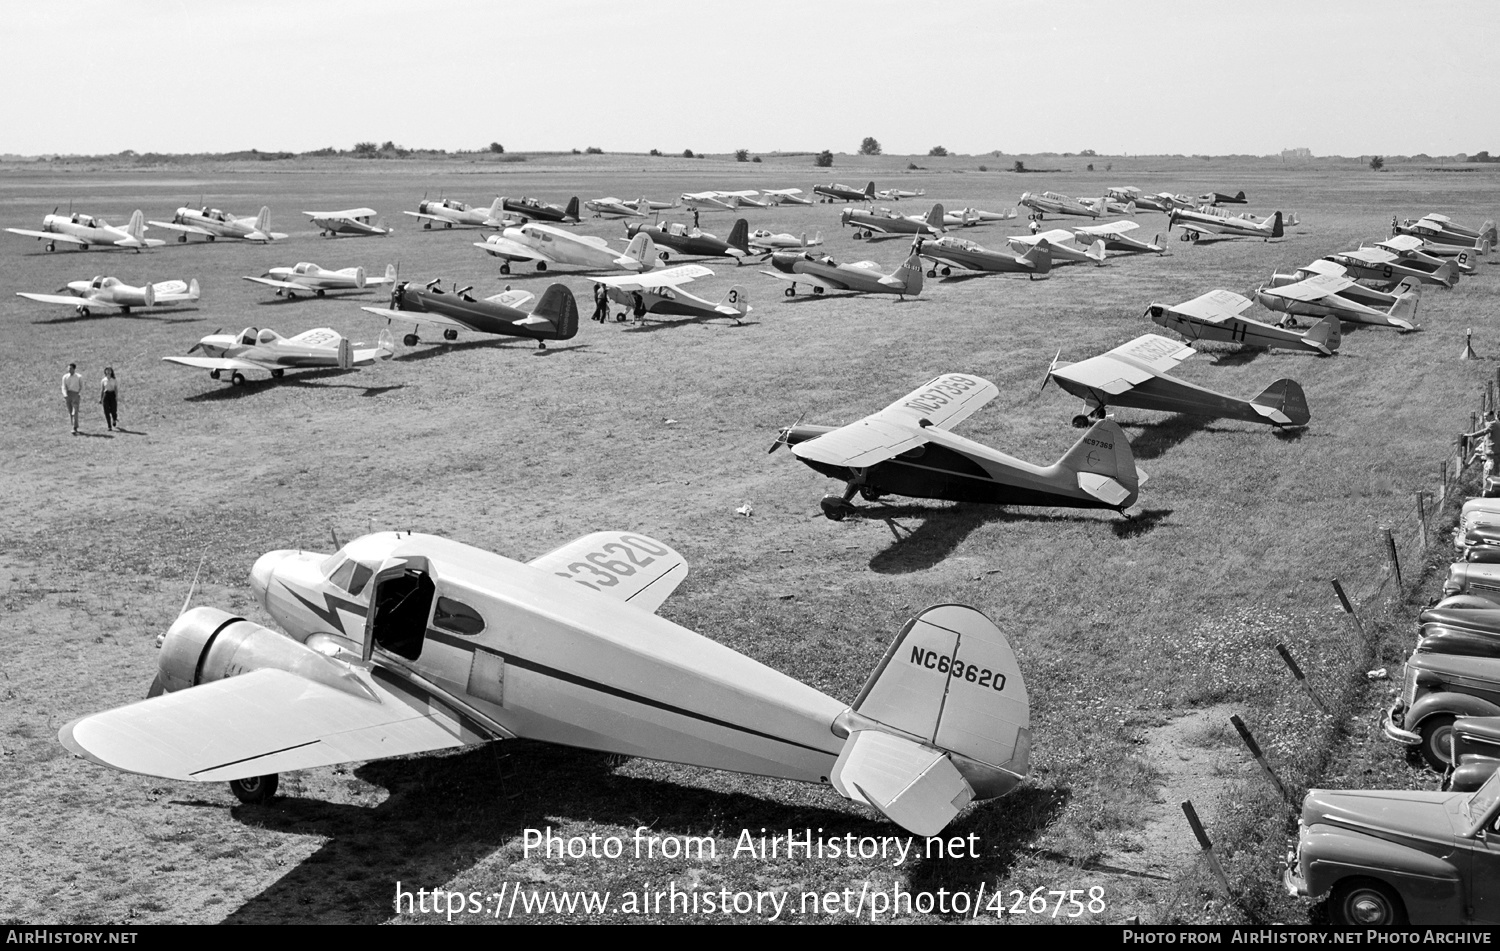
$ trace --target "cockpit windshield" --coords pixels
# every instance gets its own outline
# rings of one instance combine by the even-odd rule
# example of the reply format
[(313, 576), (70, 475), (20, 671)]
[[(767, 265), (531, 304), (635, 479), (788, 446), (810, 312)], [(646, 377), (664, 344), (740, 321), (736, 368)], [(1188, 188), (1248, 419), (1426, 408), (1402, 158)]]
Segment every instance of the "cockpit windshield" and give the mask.
[(259, 343), (264, 344), (272, 343), (277, 337), (275, 331), (268, 329), (262, 329), (257, 338)]
[(255, 345), (256, 341), (257, 329), (253, 327), (249, 327), (244, 330), (240, 336), (240, 342), (244, 345), (251, 346)]

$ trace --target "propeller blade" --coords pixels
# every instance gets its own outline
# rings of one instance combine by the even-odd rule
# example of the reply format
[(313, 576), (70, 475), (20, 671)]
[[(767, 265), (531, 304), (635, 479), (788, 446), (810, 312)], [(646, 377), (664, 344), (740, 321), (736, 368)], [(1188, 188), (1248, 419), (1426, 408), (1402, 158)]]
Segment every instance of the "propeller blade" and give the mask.
[(162, 682), (160, 672), (154, 678), (147, 694), (147, 699), (159, 696), (165, 692)]
[(207, 548), (205, 548), (192, 580), (190, 587), (179, 614), (180, 615), (187, 611), (196, 588), (200, 574), (208, 552)]
[(768, 454), (772, 453), (782, 445), (787, 443), (790, 433), (802, 420), (806, 415), (804, 411), (793, 424), (780, 430), (776, 439), (771, 445), (768, 450)]
[(1050, 380), (1055, 369), (1061, 352), (1062, 347), (1059, 347), (1058, 351), (1049, 365), (1048, 371), (1045, 375), (1038, 393), (1044, 391), (1047, 384)]

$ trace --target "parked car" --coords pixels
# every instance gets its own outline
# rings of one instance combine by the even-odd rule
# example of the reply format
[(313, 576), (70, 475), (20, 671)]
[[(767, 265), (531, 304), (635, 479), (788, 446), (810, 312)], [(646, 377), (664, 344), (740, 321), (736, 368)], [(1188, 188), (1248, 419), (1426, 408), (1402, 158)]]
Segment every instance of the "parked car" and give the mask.
[[(1451, 762), (1451, 730), (1458, 716), (1500, 716), (1500, 658), (1458, 653), (1439, 653), (1418, 649), (1411, 654), (1406, 662), (1401, 695), (1383, 717), (1382, 728), (1387, 738), (1418, 748), (1424, 759), (1435, 769), (1445, 772)], [(1500, 856), (1500, 840), (1496, 853)]]
[(1454, 767), (1445, 779), (1444, 789), (1457, 792), (1469, 792), (1480, 788), (1500, 766), (1500, 717), (1460, 717), (1454, 723), (1452, 731), (1452, 756)]
[(1283, 881), (1290, 894), (1315, 898), (1329, 894), (1328, 914), (1335, 926), (1356, 927), (1415, 925), (1500, 924), (1500, 775), (1498, 771), (1473, 793), (1386, 790), (1310, 790), (1304, 800), (1294, 847), (1289, 852)]

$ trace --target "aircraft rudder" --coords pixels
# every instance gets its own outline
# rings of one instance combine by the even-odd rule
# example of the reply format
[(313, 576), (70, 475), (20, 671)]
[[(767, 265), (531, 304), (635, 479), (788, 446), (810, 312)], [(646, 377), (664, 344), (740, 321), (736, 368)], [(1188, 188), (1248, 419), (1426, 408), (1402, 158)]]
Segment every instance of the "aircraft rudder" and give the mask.
[(874, 181), (868, 182), (863, 194), (866, 200), (874, 200), (876, 191)]
[(532, 311), (532, 315), (549, 320), (556, 329), (556, 339), (567, 340), (575, 336), (578, 330), (579, 314), (576, 299), (570, 289), (565, 284), (553, 283), (547, 288)]
[(749, 227), (747, 219), (740, 218), (735, 221), (727, 239), (727, 244), (731, 247), (739, 250), (744, 253), (749, 254)]
[(915, 296), (920, 294), (924, 285), (924, 273), (920, 256), (914, 249), (898, 270), (905, 283), (904, 294)]
[(1079, 487), (1091, 496), (1123, 511), (1135, 502), (1143, 474), (1138, 472), (1128, 438), (1115, 422), (1105, 419), (1095, 423), (1057, 462), (1058, 467), (1077, 474)]
[(1275, 238), (1281, 238), (1284, 234), (1283, 219), (1281, 211), (1276, 211), (1273, 216), (1270, 237)]
[(129, 220), (126, 230), (128, 235), (138, 241), (142, 240), (144, 232), (144, 222), (142, 210), (136, 209)]
[(1421, 296), (1414, 292), (1408, 292), (1399, 295), (1387, 314), (1393, 321), (1397, 321), (1404, 325), (1404, 329), (1414, 329), (1416, 315)]
[(269, 210), (268, 206), (262, 206), (256, 219), (255, 226), (256, 230), (262, 234), (268, 234), (270, 229), (269, 220)]
[(201, 293), (199, 281), (195, 278), (189, 280), (188, 293), (190, 299), (197, 301), (200, 297)]
[(739, 314), (743, 315), (749, 311), (748, 298), (748, 292), (742, 284), (734, 284), (723, 299), (723, 304), (736, 310)]
[(565, 216), (576, 221), (579, 220), (579, 199), (575, 196), (570, 199), (565, 211)]
[(1290, 421), (1285, 425), (1304, 426), (1311, 418), (1304, 391), (1296, 381), (1289, 379), (1279, 379), (1249, 401), (1253, 404), (1275, 410), (1284, 415)]
[(929, 227), (936, 232), (943, 232), (945, 213), (942, 203), (934, 203), (927, 216), (926, 221)]
[(1340, 346), (1342, 334), (1341, 323), (1338, 317), (1330, 315), (1323, 318), (1304, 334), (1304, 338), (1317, 349), (1329, 354), (1336, 352)]

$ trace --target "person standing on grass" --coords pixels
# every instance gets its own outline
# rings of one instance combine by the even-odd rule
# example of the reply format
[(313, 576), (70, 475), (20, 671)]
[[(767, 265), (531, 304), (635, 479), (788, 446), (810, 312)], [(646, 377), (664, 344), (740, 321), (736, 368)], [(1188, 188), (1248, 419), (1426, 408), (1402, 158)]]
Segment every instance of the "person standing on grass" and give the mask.
[(62, 378), (61, 387), (70, 419), (72, 436), (78, 434), (79, 409), (81, 400), (81, 390), (83, 383), (83, 379), (76, 369), (76, 363), (69, 363), (67, 372)]
[(112, 367), (105, 367), (104, 376), (101, 382), (100, 401), (109, 431), (115, 431), (118, 424), (118, 381)]

